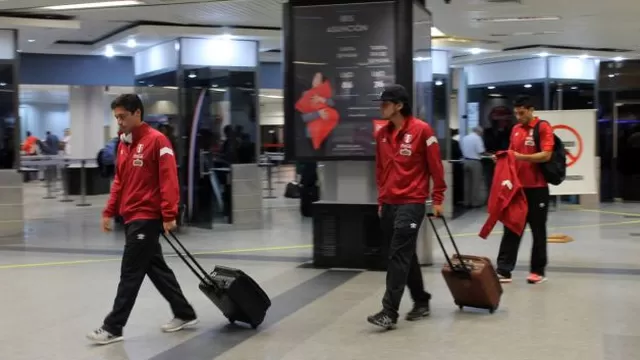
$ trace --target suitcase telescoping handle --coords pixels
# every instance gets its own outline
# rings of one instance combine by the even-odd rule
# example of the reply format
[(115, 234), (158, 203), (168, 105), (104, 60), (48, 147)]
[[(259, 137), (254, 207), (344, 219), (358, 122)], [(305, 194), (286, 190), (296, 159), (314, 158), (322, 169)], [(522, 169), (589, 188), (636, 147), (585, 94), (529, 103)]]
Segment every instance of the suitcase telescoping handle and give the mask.
[[(173, 232), (169, 231), (168, 233), (172, 240), (167, 236), (167, 232), (163, 232), (162, 235), (176, 253), (189, 268), (193, 273), (201, 282), (205, 283), (209, 283), (215, 286), (215, 283), (210, 275), (206, 271), (198, 262), (194, 257), (186, 248)], [(176, 246), (173, 242), (174, 241), (177, 243), (194, 265), (198, 268), (198, 270), (192, 265)]]
[(433, 229), (435, 235), (443, 252), (448, 263), (452, 271), (471, 273), (471, 269), (464, 263), (462, 256), (459, 250), (446, 220), (443, 216), (438, 216), (442, 221), (453, 246), (457, 255), (459, 260), (460, 266), (454, 266), (452, 261), (447, 252), (433, 220), (436, 216), (432, 213), (428, 213), (427, 217)]

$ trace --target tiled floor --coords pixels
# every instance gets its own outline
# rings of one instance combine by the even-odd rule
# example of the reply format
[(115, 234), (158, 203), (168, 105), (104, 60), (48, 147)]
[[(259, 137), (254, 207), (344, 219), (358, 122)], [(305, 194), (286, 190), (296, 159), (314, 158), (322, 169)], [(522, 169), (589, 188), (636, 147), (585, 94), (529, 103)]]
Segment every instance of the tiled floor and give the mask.
[[(634, 312), (640, 309), (640, 205), (606, 205), (599, 211), (566, 209), (554, 212), (550, 218), (551, 232), (565, 232), (576, 239), (569, 244), (550, 244), (549, 282), (533, 287), (524, 283), (530, 247), (529, 234), (523, 242), (520, 265), (514, 283), (506, 287), (500, 309), (493, 315), (471, 310), (460, 311), (454, 305), (437, 267), (423, 269), (426, 283), (433, 296), (432, 317), (416, 323), (400, 322), (399, 329), (383, 334), (367, 325), (365, 317), (379, 309), (384, 285), (383, 272), (331, 271), (298, 267), (311, 258), (311, 225), (297, 213), (297, 201), (280, 198), (264, 201), (267, 223), (264, 230), (239, 231), (191, 230), (181, 236), (208, 269), (218, 264), (241, 268), (256, 278), (274, 300), (264, 324), (257, 331), (230, 324), (198, 290), (196, 280), (176, 256), (167, 258), (202, 320), (195, 330), (166, 335), (158, 327), (171, 316), (168, 305), (149, 283), (145, 282), (125, 333), (125, 342), (103, 347), (90, 346), (83, 335), (99, 325), (112, 303), (119, 272), (119, 258), (123, 243), (122, 233), (103, 234), (98, 231), (99, 213), (105, 196), (88, 199), (94, 206), (80, 209), (73, 204), (41, 199), (45, 191), (38, 183), (26, 185), (27, 236), (23, 244), (0, 246), (0, 276), (3, 325), (0, 329), (0, 359), (17, 360), (126, 360), (214, 360), (284, 359), (289, 360), (342, 359), (413, 359), (542, 360), (633, 360), (640, 354), (640, 326)], [(485, 215), (476, 211), (450, 223), (463, 252), (495, 257), (499, 239), (499, 229), (486, 241), (475, 236)], [(401, 307), (405, 312), (411, 304), (407, 295)], [(434, 248), (437, 263), (444, 262), (440, 251)], [(279, 184), (274, 194), (281, 195), (283, 184)]]

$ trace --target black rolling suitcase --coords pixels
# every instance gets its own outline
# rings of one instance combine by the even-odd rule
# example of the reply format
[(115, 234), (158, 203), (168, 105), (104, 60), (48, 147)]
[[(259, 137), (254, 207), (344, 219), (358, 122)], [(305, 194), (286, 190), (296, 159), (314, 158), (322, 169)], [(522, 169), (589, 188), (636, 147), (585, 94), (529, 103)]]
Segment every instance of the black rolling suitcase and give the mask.
[[(170, 232), (171, 240), (165, 233), (163, 236), (173, 249), (200, 281), (199, 288), (222, 312), (232, 323), (238, 321), (250, 324), (255, 330), (263, 321), (267, 311), (271, 304), (270, 298), (255, 281), (241, 270), (217, 265), (211, 273), (207, 273), (174, 234)], [(192, 265), (175, 245), (174, 241), (178, 244), (192, 263)]]

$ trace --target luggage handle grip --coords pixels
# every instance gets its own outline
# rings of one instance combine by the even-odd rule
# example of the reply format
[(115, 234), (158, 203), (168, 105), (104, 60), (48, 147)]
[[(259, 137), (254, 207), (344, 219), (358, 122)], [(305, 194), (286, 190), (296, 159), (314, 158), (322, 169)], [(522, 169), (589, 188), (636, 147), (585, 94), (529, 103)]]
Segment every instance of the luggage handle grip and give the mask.
[(204, 283), (208, 280), (214, 287), (215, 283), (210, 275), (206, 271), (197, 261), (195, 258), (186, 248), (173, 232), (169, 231), (168, 233), (174, 241), (178, 244), (193, 263), (199, 269), (201, 273), (199, 273), (187, 259), (173, 243), (168, 237), (166, 232), (163, 232), (162, 235), (176, 253), (183, 261), (200, 281)]
[[(452, 271), (464, 272), (470, 274), (472, 270), (464, 263), (463, 258), (459, 250), (446, 220), (444, 216), (436, 216), (431, 212), (426, 215), (433, 229), (440, 246), (442, 250), (446, 260), (450, 267)], [(433, 220), (434, 217), (440, 218), (444, 224), (445, 228), (457, 255), (460, 263), (458, 267), (454, 265), (446, 250), (442, 240), (436, 228), (435, 224)], [(465, 270), (459, 270), (460, 268)]]

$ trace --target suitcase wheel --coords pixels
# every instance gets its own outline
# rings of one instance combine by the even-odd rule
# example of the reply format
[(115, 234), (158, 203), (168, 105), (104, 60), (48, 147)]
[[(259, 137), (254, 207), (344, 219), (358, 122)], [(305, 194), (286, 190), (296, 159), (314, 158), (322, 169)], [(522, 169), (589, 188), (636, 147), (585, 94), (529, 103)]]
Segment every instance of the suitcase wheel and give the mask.
[(251, 326), (253, 329), (257, 329), (258, 328), (258, 324), (251, 324)]
[(234, 324), (236, 321), (236, 319), (230, 318), (228, 320), (230, 324)]
[(490, 314), (493, 314), (494, 313), (496, 309), (494, 308), (490, 308), (492, 309), (489, 309)]
[(461, 305), (459, 305), (459, 309), (462, 310), (463, 310), (463, 306)]

